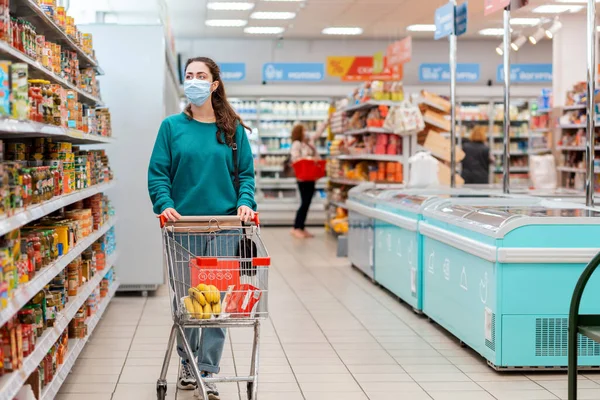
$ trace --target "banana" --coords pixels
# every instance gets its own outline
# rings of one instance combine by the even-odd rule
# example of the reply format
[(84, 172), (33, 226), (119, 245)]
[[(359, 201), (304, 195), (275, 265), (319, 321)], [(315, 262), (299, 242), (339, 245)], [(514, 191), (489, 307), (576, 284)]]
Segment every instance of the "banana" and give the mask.
[(199, 291), (204, 292), (207, 290), (207, 285), (203, 283), (200, 284), (196, 287)]
[(189, 297), (185, 297), (184, 300), (184, 305), (188, 314), (190, 314), (191, 319), (192, 318), (195, 318), (195, 309), (193, 300)]
[(212, 315), (212, 309), (210, 304), (208, 303), (204, 306), (203, 313), (204, 311), (203, 318), (204, 319), (210, 319)]
[(204, 307), (207, 303), (207, 301), (205, 297), (197, 288), (193, 287), (188, 290), (189, 296), (200, 303), (200, 305)]
[(197, 319), (203, 319), (204, 317), (203, 307), (200, 304), (200, 303), (195, 300), (193, 300), (194, 312), (194, 318)]
[(220, 302), (216, 303), (212, 306), (212, 311), (216, 318), (217, 317), (220, 315), (221, 311), (221, 306)]
[(220, 302), (221, 300), (221, 293), (217, 287), (213, 285), (210, 285), (209, 287), (212, 293), (212, 299), (211, 303), (214, 304), (216, 304)]

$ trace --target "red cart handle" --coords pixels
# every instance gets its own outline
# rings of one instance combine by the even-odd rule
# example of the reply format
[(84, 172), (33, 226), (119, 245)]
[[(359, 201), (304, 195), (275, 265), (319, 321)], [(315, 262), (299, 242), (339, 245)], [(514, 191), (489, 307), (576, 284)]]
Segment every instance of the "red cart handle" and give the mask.
[[(165, 227), (168, 221), (168, 219), (162, 214), (158, 216), (160, 224), (161, 229)], [(260, 222), (259, 213), (255, 211), (252, 221), (257, 227), (260, 227)], [(182, 221), (186, 219), (186, 217), (182, 217)], [(216, 218), (214, 217), (209, 217), (212, 218)]]

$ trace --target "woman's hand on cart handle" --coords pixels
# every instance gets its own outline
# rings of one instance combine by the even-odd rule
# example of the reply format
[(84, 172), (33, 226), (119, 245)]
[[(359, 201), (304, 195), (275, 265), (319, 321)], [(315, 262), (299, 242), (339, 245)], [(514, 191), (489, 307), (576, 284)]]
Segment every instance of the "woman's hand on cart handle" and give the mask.
[(240, 206), (238, 209), (238, 216), (242, 222), (246, 222), (253, 221), (258, 225), (258, 213), (254, 212), (250, 207), (244, 206)]
[(181, 216), (175, 209), (171, 208), (166, 208), (158, 217), (161, 223), (161, 227), (164, 227), (165, 223), (168, 222), (174, 222), (178, 221), (181, 217)]

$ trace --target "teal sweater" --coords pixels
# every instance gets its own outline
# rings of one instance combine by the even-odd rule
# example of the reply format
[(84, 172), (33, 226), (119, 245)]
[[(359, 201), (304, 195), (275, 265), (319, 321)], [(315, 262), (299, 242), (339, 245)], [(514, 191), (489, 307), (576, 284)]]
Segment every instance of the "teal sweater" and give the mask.
[(255, 187), (255, 176), (252, 151), (243, 126), (239, 125), (236, 134), (240, 183), (239, 195), (236, 191), (234, 183), (234, 164), (232, 148), (224, 144), (219, 143), (216, 136), (217, 128), (215, 123), (202, 123), (195, 120), (190, 120), (183, 113), (167, 117), (161, 125), (150, 161), (148, 172), (148, 189), (155, 213), (160, 214), (167, 208), (173, 208), (183, 216), (235, 215), (239, 206), (248, 206), (256, 211), (256, 204), (254, 199)]

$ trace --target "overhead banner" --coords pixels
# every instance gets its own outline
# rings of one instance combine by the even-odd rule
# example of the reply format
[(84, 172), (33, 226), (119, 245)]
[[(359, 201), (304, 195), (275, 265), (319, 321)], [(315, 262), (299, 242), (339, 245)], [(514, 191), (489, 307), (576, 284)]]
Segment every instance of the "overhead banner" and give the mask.
[[(426, 63), (424, 64), (420, 64), (419, 69), (419, 78), (420, 82), (450, 82), (450, 66), (446, 63)], [(480, 64), (468, 63), (459, 63), (457, 66), (457, 82), (470, 83), (474, 83), (480, 81)]]
[(243, 81), (246, 77), (246, 63), (220, 63), (219, 65), (221, 72), (221, 78), (225, 81)]
[[(552, 64), (512, 64), (510, 69), (511, 83), (548, 83), (552, 82), (553, 70)], [(497, 67), (497, 82), (504, 82), (504, 68), (502, 64)]]
[(445, 5), (436, 9), (435, 14), (435, 29), (434, 39), (437, 40), (445, 37), (450, 35), (454, 32), (455, 16), (455, 8), (453, 4), (449, 2)]
[(323, 63), (268, 63), (263, 65), (263, 81), (268, 82), (314, 82), (323, 81), (325, 74), (325, 67)]
[(511, 0), (484, 0), (484, 15), (486, 16), (496, 12), (502, 10), (511, 4)]
[[(394, 81), (402, 80), (403, 76), (403, 66), (394, 68), (384, 67), (383, 72), (378, 74), (373, 71), (374, 60), (372, 56), (331, 56), (327, 58), (326, 67), (327, 74), (332, 77), (338, 77), (345, 81), (367, 81), (371, 80)], [(384, 65), (386, 64), (384, 59)]]
[(455, 17), (454, 24), (455, 34), (458, 36), (465, 34), (467, 30), (468, 10), (468, 4), (466, 1), (460, 5), (456, 6), (455, 11)]
[(387, 64), (389, 67), (393, 67), (400, 66), (407, 63), (411, 61), (412, 55), (412, 37), (408, 37), (404, 39), (393, 43), (388, 46), (386, 52)]

